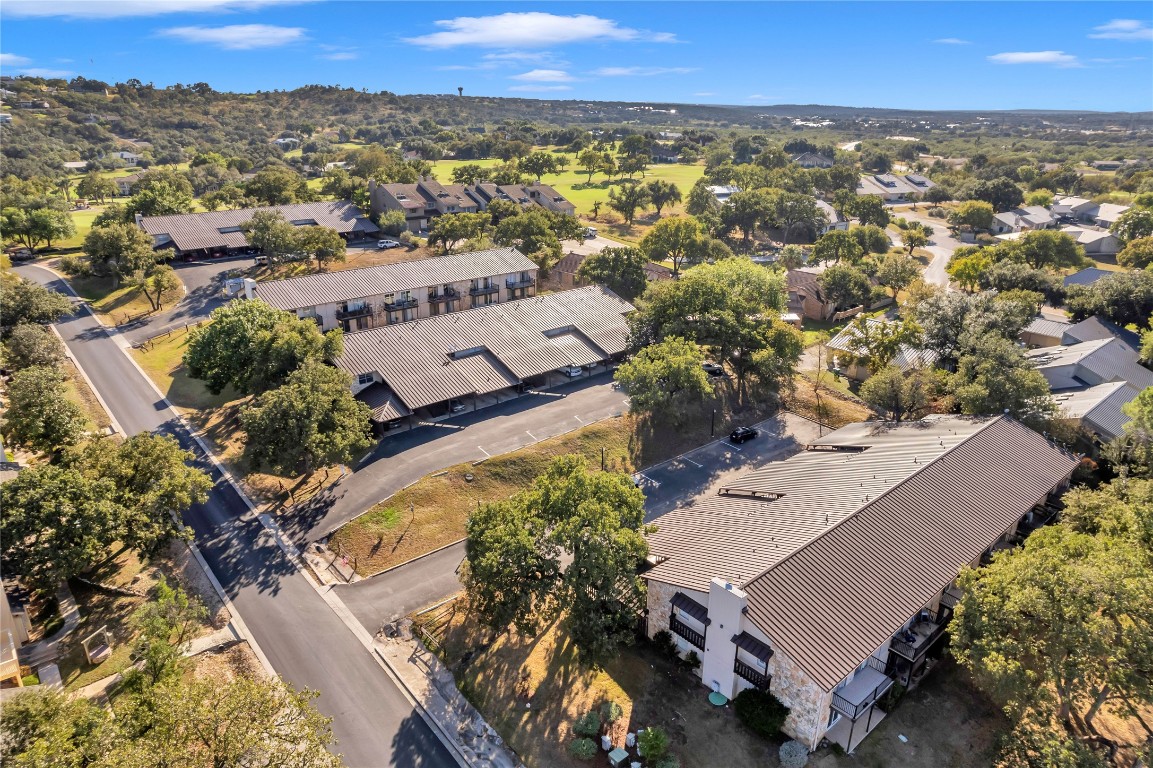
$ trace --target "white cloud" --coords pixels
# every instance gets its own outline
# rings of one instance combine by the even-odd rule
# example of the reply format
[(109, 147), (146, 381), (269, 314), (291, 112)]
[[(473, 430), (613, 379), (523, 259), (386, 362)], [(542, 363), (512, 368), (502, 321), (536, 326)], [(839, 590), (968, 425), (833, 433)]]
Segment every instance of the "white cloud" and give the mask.
[(775, 100), (781, 98), (777, 96), (773, 96), (758, 94), (753, 94), (749, 96), (748, 95), (747, 100), (752, 101), (770, 101)]
[(951, 37), (935, 39), (933, 42), (938, 44), (953, 45), (970, 45), (972, 41)]
[(31, 63), (31, 59), (19, 55), (8, 53), (0, 53), (0, 66), (17, 66)]
[(684, 67), (654, 67), (632, 66), (630, 67), (603, 67), (592, 71), (593, 75), (608, 77), (647, 76), (654, 76), (668, 74), (687, 74), (698, 70), (698, 68)]
[(1108, 58), (1089, 58), (1090, 63), (1109, 64), (1116, 64), (1129, 62), (1142, 61), (1147, 57), (1141, 56), (1134, 56), (1130, 57)]
[(585, 14), (565, 16), (541, 12), (511, 12), (497, 15), (481, 17), (461, 17), (433, 22), (441, 31), (406, 39), (410, 43), (423, 47), (439, 49), (466, 46), (505, 48), (537, 48), (570, 43), (598, 41), (633, 42), (676, 42), (675, 34), (640, 30), (619, 26), (616, 21)]
[(350, 51), (341, 51), (318, 55), (317, 58), (334, 61), (341, 61), (354, 60), (360, 58), (358, 53)]
[(570, 82), (574, 80), (572, 76), (563, 70), (549, 69), (534, 69), (534, 70), (511, 76), (512, 79), (528, 82), (556, 83), (565, 82)]
[(506, 51), (508, 52), (489, 53), (482, 55), (482, 59), (488, 61), (502, 61), (528, 63), (549, 63), (555, 61), (554, 56), (551, 52), (545, 51), (528, 52), (526, 51)]
[(29, 76), (47, 78), (66, 78), (75, 75), (75, 72), (67, 70), (35, 67), (25, 68), (19, 70), (20, 73)]
[(228, 50), (246, 50), (260, 48), (278, 47), (306, 39), (304, 27), (283, 27), (260, 24), (247, 24), (218, 27), (187, 26), (159, 30), (158, 35), (175, 38), (186, 42), (207, 44)]
[(700, 92), (696, 92), (692, 95), (700, 97), (712, 96), (716, 95), (715, 92), (702, 91)]
[(1065, 68), (1076, 68), (1082, 66), (1076, 56), (1059, 51), (1038, 51), (1034, 52), (1008, 52), (996, 54), (987, 57), (989, 61), (999, 64), (1047, 64)]
[(1093, 33), (1089, 34), (1089, 38), (1102, 39), (1109, 39), (1133, 41), (1146, 41), (1153, 40), (1153, 28), (1147, 21), (1131, 19), (1116, 19), (1105, 24), (1093, 28)]
[(50, 0), (6, 0), (0, 8), (0, 15), (7, 17), (57, 17), (94, 19), (155, 16), (173, 13), (226, 12), (252, 10), (271, 5), (296, 4), (310, 0)]
[(509, 91), (522, 92), (548, 92), (569, 91), (572, 87), (565, 85), (535, 85), (530, 84), (526, 85), (515, 85), (508, 88)]

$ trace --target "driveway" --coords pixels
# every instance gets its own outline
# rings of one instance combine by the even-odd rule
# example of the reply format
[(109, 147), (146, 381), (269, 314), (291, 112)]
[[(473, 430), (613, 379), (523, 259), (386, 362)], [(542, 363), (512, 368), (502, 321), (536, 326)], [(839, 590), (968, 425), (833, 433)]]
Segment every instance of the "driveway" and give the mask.
[(428, 424), (384, 438), (371, 453), (359, 463), (352, 474), (291, 511), (281, 522), (287, 533), (298, 541), (309, 542), (321, 539), (346, 522), (426, 475), (459, 463), (479, 461), (489, 457), (509, 452), (544, 439), (623, 413), (627, 410), (627, 399), (623, 393), (613, 388), (610, 374), (603, 373), (543, 392), (530, 394), (442, 422)]
[(908, 210), (895, 213), (909, 220), (915, 220), (932, 228), (931, 245), (924, 248), (934, 256), (923, 272), (924, 280), (928, 283), (941, 286), (948, 289), (950, 280), (945, 268), (954, 251), (965, 244), (953, 238), (946, 224), (940, 219), (936, 219)]
[(598, 237), (585, 239), (578, 241), (565, 241), (562, 243), (565, 253), (575, 253), (585, 255), (590, 255), (598, 253), (606, 247), (621, 247), (626, 244), (608, 238), (598, 234)]
[(417, 610), (434, 604), (460, 591), (462, 587), (457, 574), (465, 555), (465, 542), (458, 542), (438, 551), (362, 581), (334, 587), (339, 596), (369, 633), (376, 633), (383, 625)]
[(187, 292), (174, 306), (164, 312), (118, 326), (118, 330), (134, 345), (168, 330), (199, 322), (207, 318), (215, 308), (228, 303), (223, 293), (225, 273), (235, 269), (243, 269), (252, 265), (252, 256), (241, 256), (190, 262), (177, 262), (173, 265), (184, 284)]

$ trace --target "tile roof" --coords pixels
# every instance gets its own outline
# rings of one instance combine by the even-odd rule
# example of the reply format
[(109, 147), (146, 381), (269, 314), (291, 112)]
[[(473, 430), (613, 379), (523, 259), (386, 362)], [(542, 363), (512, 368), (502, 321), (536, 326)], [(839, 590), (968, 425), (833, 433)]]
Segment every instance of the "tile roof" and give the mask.
[(386, 326), (345, 336), (344, 352), (336, 364), (354, 376), (375, 371), (409, 409), (414, 409), (457, 397), (499, 390), (552, 370), (600, 361), (626, 351), (629, 331), (626, 315), (634, 308), (607, 289), (591, 286)]
[(168, 237), (180, 252), (202, 249), (246, 247), (248, 243), (243, 232), (222, 230), (235, 230), (250, 221), (253, 214), (259, 211), (278, 211), (290, 222), (303, 222), (332, 228), (344, 235), (358, 230), (365, 233), (378, 232), (378, 227), (366, 218), (358, 207), (350, 201), (329, 201), (199, 213), (144, 217), (140, 221), (140, 226), (155, 238)]
[(506, 274), (535, 273), (537, 265), (512, 248), (502, 248), (346, 270), (318, 273), (287, 279), (255, 283), (255, 296), (275, 307), (289, 311), (301, 308), (351, 300)]
[[(831, 690), (923, 607), (934, 600), (963, 566), (975, 560), (1006, 531), (1068, 478), (1078, 461), (1053, 447), (1040, 435), (1005, 417), (982, 420), (976, 430), (960, 428), (966, 437), (941, 435), (938, 452), (925, 463), (912, 463), (925, 454), (924, 438), (912, 440), (920, 449), (898, 442), (882, 452), (886, 461), (914, 468), (912, 473), (890, 487), (870, 480), (872, 446), (855, 455), (865, 462), (864, 472), (847, 471), (863, 487), (842, 492), (861, 506), (742, 587), (748, 595), (748, 618), (825, 690)], [(939, 432), (959, 421), (955, 416), (925, 427), (915, 424), (879, 428), (896, 433)], [(828, 475), (811, 477), (810, 489), (828, 485)], [(892, 476), (882, 467), (877, 467), (877, 476)], [(824, 497), (837, 493), (826, 487)]]

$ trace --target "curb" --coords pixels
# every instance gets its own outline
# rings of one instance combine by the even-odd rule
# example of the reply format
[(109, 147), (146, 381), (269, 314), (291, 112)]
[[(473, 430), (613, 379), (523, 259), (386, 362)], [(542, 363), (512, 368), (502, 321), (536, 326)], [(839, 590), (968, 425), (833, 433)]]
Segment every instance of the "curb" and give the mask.
[(80, 374), (90, 390), (93, 394), (109, 419), (112, 428), (114, 432), (124, 436), (125, 432), (112, 413), (109, 407), (85, 371), (74, 357), (64, 342), (63, 338), (53, 323), (49, 327), (53, 333), (65, 348), (66, 355)]
[(382, 570), (360, 579), (363, 581), (367, 581), (424, 559), (450, 548), (458, 545), (467, 541), (467, 538), (462, 538), (439, 547), (433, 550)]

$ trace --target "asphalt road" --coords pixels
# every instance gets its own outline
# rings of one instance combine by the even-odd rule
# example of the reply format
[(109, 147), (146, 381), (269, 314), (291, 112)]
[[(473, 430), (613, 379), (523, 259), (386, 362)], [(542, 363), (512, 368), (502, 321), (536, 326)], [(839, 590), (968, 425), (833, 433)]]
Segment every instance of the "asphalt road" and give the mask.
[(119, 331), (134, 345), (139, 343), (167, 330), (198, 322), (207, 318), (213, 310), (226, 303), (223, 293), (225, 272), (235, 269), (242, 269), (252, 265), (252, 256), (244, 256), (192, 262), (174, 262), (173, 265), (186, 288), (186, 294), (168, 310), (118, 327)]
[(907, 219), (914, 220), (932, 227), (933, 233), (930, 239), (931, 243), (925, 249), (933, 255), (933, 259), (926, 267), (923, 273), (924, 280), (928, 283), (948, 288), (950, 280), (945, 268), (954, 251), (964, 244), (953, 238), (946, 224), (941, 219), (934, 219), (910, 210), (904, 210), (896, 213)]
[[(182, 425), (90, 313), (84, 309), (56, 325), (67, 346), (105, 400), (115, 420), (127, 434), (154, 431), (171, 434), (197, 455), (197, 464), (211, 474), (214, 484), (206, 503), (193, 507), (185, 516), (206, 559), (271, 664), (284, 679), (296, 687), (318, 690), (317, 708), (333, 720), (332, 727), (346, 764), (353, 767), (448, 768), (458, 765), (387, 674), (277, 546), (216, 467), (208, 462)], [(24, 276), (68, 294), (65, 283), (48, 271), (33, 265), (16, 270)]]
[(430, 424), (386, 437), (345, 479), (292, 510), (280, 523), (296, 541), (309, 542), (323, 538), (341, 525), (424, 476), (459, 463), (477, 461), (514, 450), (538, 441), (626, 411), (628, 402), (622, 392), (612, 388), (610, 375), (603, 373), (542, 392), (524, 396), (456, 417), (448, 421)]
[(369, 633), (376, 633), (383, 625), (417, 610), (434, 604), (463, 589), (456, 572), (465, 557), (465, 544), (460, 542), (391, 570), (352, 584), (336, 586), (336, 593)]

